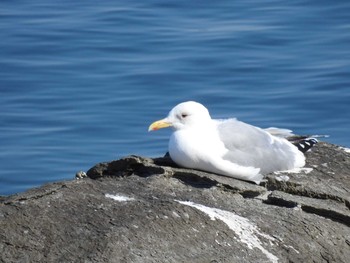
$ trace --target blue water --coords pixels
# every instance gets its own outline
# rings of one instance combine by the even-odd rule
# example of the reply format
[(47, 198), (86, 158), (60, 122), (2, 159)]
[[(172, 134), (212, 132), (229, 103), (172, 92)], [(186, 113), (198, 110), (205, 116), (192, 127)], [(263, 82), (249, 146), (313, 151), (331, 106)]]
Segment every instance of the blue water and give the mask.
[(261, 127), (277, 126), (291, 129), (299, 134), (329, 134), (327, 141), (349, 147), (350, 107), (350, 1), (260, 1), (256, 0), (224, 1), (103, 1), (24, 1), (0, 1), (0, 195), (15, 193), (49, 182), (73, 178), (77, 171), (86, 170), (98, 162), (120, 158), (126, 155), (160, 156), (166, 152), (169, 131), (146, 132), (150, 123), (165, 116), (174, 105), (185, 100), (196, 100), (207, 106), (214, 118), (234, 117)]

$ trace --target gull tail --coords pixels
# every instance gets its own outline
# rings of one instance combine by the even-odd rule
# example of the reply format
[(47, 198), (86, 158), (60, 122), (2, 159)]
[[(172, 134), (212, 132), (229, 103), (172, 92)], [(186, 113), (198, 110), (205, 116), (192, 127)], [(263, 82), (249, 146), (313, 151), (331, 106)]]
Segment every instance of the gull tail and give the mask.
[(263, 175), (259, 173), (260, 174), (256, 174), (256, 175), (251, 177), (250, 179), (249, 177), (249, 181), (251, 181), (258, 185), (259, 185), (262, 180), (264, 179), (264, 175)]
[(304, 153), (308, 151), (310, 149), (316, 144), (318, 143), (318, 140), (315, 138), (307, 138), (293, 143), (298, 149), (300, 151)]

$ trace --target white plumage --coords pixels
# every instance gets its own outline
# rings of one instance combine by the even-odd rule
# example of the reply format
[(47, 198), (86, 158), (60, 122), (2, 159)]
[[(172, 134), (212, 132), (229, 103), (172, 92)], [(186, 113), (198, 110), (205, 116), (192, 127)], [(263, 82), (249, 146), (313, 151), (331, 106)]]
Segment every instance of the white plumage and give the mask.
[(179, 104), (172, 109), (166, 118), (151, 124), (148, 130), (155, 130), (171, 126), (174, 130), (169, 141), (169, 152), (170, 156), (175, 163), (182, 167), (197, 169), (254, 182), (258, 184), (263, 179), (263, 175), (274, 171), (287, 170), (305, 166), (305, 158), (302, 152), (299, 151), (296, 146), (285, 139), (277, 136), (287, 134), (290, 130), (271, 129), (265, 130), (234, 119), (218, 120), (211, 119), (209, 112), (201, 103), (190, 101)]

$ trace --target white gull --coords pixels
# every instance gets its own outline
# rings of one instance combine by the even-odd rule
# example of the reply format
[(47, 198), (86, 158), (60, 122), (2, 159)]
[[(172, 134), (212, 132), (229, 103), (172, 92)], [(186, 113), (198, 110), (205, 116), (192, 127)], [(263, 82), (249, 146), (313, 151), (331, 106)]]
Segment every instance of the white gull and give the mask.
[[(166, 118), (152, 123), (149, 127), (149, 131), (157, 130), (161, 128), (170, 127), (174, 129), (169, 141), (169, 153), (172, 160), (178, 165), (182, 167), (202, 170), (253, 182), (259, 184), (265, 174), (276, 171), (288, 170), (305, 166), (305, 158), (303, 153), (293, 144), (286, 139), (279, 137), (279, 129), (265, 130), (234, 119), (226, 119), (224, 120), (212, 119), (208, 111), (202, 104), (191, 101), (187, 101), (179, 104), (172, 109)], [(307, 141), (306, 146), (312, 145), (317, 142), (311, 142)], [(287, 130), (280, 130), (282, 134)]]

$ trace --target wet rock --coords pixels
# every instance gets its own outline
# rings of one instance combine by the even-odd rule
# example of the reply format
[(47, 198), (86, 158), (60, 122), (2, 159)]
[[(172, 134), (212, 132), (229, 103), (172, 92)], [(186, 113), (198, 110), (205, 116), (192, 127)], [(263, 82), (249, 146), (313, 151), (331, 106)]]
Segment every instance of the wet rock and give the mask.
[(179, 168), (168, 157), (152, 159), (134, 156), (96, 165), (78, 180), (54, 183), (20, 194), (0, 198), (0, 260), (4, 262), (347, 262), (350, 255), (350, 154), (338, 146), (320, 142), (312, 151), (307, 153), (306, 169), (270, 174), (260, 186), (231, 178), (199, 171)]

